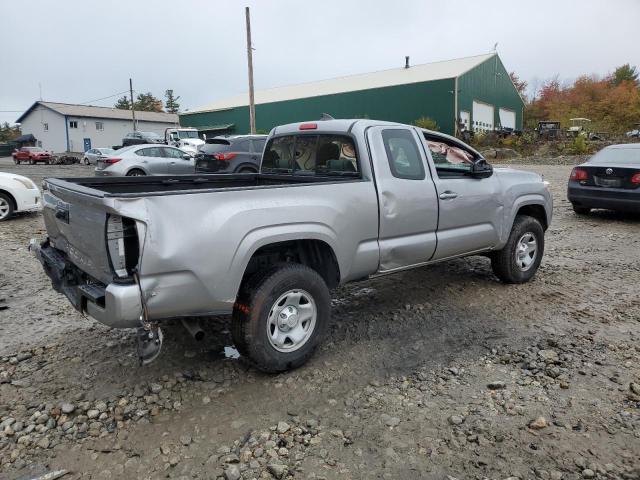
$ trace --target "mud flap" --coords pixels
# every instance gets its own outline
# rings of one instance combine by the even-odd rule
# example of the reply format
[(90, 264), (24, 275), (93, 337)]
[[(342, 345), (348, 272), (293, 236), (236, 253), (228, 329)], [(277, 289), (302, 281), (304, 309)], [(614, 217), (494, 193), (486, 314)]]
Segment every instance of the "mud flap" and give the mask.
[(147, 365), (156, 359), (159, 355), (162, 347), (163, 337), (162, 330), (157, 325), (153, 325), (148, 329), (142, 327), (138, 328), (136, 336), (137, 338), (137, 351), (140, 365)]

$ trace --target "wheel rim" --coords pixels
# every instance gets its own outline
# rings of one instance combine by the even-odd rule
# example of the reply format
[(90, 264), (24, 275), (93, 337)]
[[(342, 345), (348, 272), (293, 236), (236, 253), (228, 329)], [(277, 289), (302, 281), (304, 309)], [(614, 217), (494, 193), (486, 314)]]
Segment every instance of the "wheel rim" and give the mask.
[(517, 244), (516, 253), (516, 264), (521, 271), (526, 271), (530, 269), (534, 263), (537, 257), (538, 251), (537, 241), (535, 235), (531, 232), (527, 232), (521, 236)]
[(128, 176), (145, 176), (145, 174), (139, 171), (133, 171), (129, 173)]
[(288, 353), (300, 349), (309, 339), (312, 335), (316, 325), (317, 315), (317, 308), (313, 298), (307, 291), (297, 289), (288, 291), (279, 297), (273, 305), (269, 313), (267, 324), (267, 336), (272, 347), (278, 351)]
[(6, 199), (0, 197), (0, 220), (4, 219), (9, 215), (10, 207), (10, 206)]

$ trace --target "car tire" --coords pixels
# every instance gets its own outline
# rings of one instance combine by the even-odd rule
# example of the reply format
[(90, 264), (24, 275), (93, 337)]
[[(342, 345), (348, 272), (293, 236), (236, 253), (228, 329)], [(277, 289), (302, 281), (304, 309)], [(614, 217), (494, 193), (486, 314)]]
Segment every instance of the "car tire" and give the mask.
[(89, 166), (90, 164), (89, 158), (85, 157), (83, 158), (83, 162), (85, 166)]
[(50, 163), (50, 160), (46, 160), (44, 163), (47, 165), (51, 164)]
[(506, 245), (501, 250), (494, 252), (490, 255), (493, 272), (502, 282), (510, 284), (518, 284), (527, 282), (533, 277), (538, 269), (544, 253), (544, 230), (540, 222), (535, 218), (525, 215), (517, 215), (515, 220)]
[(574, 204), (572, 204), (573, 211), (577, 214), (580, 215), (587, 215), (590, 213), (591, 209), (590, 207), (580, 206), (578, 206)]
[(14, 158), (14, 162), (16, 165), (20, 165), (20, 161), (18, 159)]
[(35, 165), (35, 161), (32, 159), (30, 159), (29, 162), (30, 165)]
[(237, 349), (253, 366), (264, 372), (275, 373), (296, 368), (302, 365), (309, 359), (324, 336), (330, 320), (331, 303), (329, 289), (320, 275), (309, 267), (295, 263), (288, 263), (279, 265), (256, 274), (244, 283), (233, 310), (232, 321), (232, 336)]
[(146, 176), (146, 174), (143, 170), (137, 169), (133, 169), (128, 172), (127, 172), (126, 176)]
[(5, 221), (12, 217), (14, 212), (14, 202), (13, 198), (6, 194), (0, 192), (0, 222)]

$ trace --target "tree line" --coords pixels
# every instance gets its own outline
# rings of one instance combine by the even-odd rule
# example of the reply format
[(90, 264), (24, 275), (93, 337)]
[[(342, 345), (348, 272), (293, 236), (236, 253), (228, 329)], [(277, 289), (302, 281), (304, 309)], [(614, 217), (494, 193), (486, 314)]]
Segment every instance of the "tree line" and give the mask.
[[(173, 89), (167, 89), (164, 94), (165, 98), (164, 102), (156, 97), (151, 92), (139, 93), (136, 97), (133, 103), (134, 109), (137, 111), (162, 112), (173, 113), (179, 113), (180, 105), (178, 101), (181, 97), (175, 95)], [(130, 97), (125, 95), (118, 99), (114, 106), (118, 109), (131, 110), (131, 102)]]
[(11, 126), (8, 122), (3, 122), (5, 123), (0, 124), (0, 143), (6, 143), (14, 140), (21, 135), (21, 131), (19, 126), (15, 125)]
[(601, 77), (597, 75), (583, 75), (572, 82), (563, 84), (558, 75), (543, 82), (540, 88), (526, 96), (527, 82), (520, 80), (514, 72), (510, 73), (514, 84), (525, 100), (524, 123), (525, 128), (534, 129), (540, 120), (560, 121), (563, 128), (569, 127), (571, 118), (589, 118), (593, 131), (612, 133), (622, 133), (633, 128), (635, 124), (640, 123), (640, 86), (639, 73), (636, 67), (626, 64), (615, 69), (613, 73)]

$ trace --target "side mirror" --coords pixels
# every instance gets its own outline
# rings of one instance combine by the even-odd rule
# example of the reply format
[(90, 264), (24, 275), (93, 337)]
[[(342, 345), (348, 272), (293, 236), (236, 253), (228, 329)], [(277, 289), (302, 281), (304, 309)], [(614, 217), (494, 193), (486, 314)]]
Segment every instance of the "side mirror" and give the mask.
[(493, 169), (492, 165), (488, 163), (485, 159), (480, 159), (472, 164), (470, 173), (473, 178), (487, 178), (493, 175)]
[(182, 158), (186, 160), (189, 160), (193, 157), (190, 154), (186, 153), (182, 155)]

